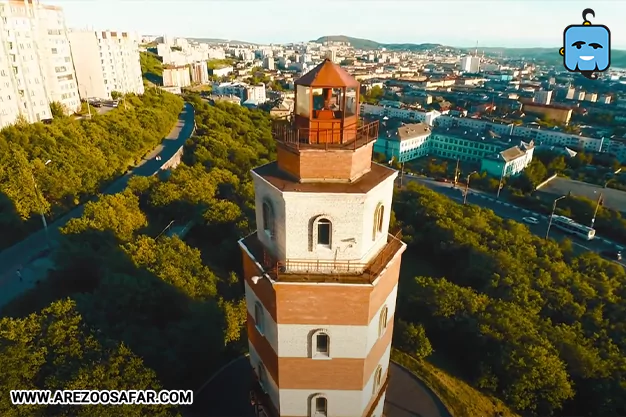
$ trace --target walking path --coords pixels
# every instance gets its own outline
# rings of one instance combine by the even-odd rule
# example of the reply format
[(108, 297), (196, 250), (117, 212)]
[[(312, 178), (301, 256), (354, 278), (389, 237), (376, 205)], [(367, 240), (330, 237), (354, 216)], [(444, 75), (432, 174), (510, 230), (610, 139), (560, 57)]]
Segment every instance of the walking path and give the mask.
[[(0, 252), (0, 307), (36, 284), (37, 280), (44, 279), (48, 270), (54, 266), (49, 258), (48, 242), (44, 231), (41, 230), (30, 235), (25, 239), (12, 246)], [(117, 180), (104, 190), (103, 194), (115, 194), (125, 189), (130, 178), (135, 175), (144, 176), (152, 176), (173, 157), (180, 148), (193, 133), (194, 129), (194, 110), (191, 104), (185, 102), (185, 107), (179, 115), (177, 123), (159, 145), (128, 173)], [(80, 205), (48, 226), (49, 240), (53, 247), (60, 234), (58, 229), (62, 227), (71, 219), (82, 216), (84, 206)], [(17, 270), (21, 271), (22, 281), (18, 277)], [(161, 160), (154, 159), (157, 155), (161, 156)]]

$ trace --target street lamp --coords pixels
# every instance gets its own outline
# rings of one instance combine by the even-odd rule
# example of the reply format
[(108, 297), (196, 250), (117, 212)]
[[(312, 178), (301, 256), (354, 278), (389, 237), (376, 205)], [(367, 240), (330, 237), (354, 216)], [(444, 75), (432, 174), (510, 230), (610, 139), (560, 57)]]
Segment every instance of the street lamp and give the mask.
[[(35, 193), (38, 205), (39, 205), (40, 214), (44, 230), (47, 245), (50, 247), (49, 235), (48, 230), (48, 225), (45, 217), (45, 213), (42, 200), (43, 196), (40, 195), (39, 191), (34, 174), (31, 166), (31, 176), (33, 183)], [(50, 159), (43, 163), (45, 167), (53, 161)]]
[(599, 208), (600, 205), (603, 201), (603, 193), (600, 193), (597, 201), (593, 216), (591, 220), (591, 224), (590, 227), (593, 228), (595, 223), (596, 218)]
[(503, 183), (506, 167), (506, 162), (504, 162), (501, 174), (496, 198), (499, 199), (500, 193), (503, 187)]
[(478, 172), (477, 171), (473, 171), (467, 175), (466, 182), (465, 191), (464, 195), (463, 204), (465, 205), (467, 201), (467, 197), (469, 188), (470, 177), (474, 174)]
[(549, 238), (549, 234), (552, 222), (553, 217), (556, 209), (557, 203), (558, 201), (567, 197), (567, 195), (564, 195), (559, 197), (554, 200), (551, 215), (550, 215), (545, 238), (546, 240)]

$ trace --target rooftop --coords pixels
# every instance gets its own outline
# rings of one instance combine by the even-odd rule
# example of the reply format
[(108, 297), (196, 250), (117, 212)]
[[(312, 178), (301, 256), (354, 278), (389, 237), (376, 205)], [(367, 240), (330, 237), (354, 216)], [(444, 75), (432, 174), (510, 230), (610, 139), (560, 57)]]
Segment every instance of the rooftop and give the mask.
[(254, 169), (251, 171), (258, 175), (282, 192), (299, 192), (322, 193), (367, 193), (385, 179), (395, 174), (397, 171), (382, 165), (372, 162), (371, 170), (352, 183), (317, 182), (315, 183), (301, 183), (278, 168), (278, 163), (275, 161)]
[(360, 83), (342, 68), (328, 59), (325, 59), (324, 61), (295, 81), (294, 85), (317, 87), (347, 87), (358, 88)]
[(431, 132), (430, 126), (424, 122), (410, 124), (400, 123), (390, 119), (381, 123), (381, 128), (386, 129), (379, 135), (390, 140), (400, 141), (409, 140), (417, 137), (429, 135)]

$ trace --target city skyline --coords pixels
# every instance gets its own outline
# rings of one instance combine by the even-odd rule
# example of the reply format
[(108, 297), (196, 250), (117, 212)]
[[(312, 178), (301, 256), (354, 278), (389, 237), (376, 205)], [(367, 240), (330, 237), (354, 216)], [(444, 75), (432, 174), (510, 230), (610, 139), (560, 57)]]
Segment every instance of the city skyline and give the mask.
[[(590, 20), (595, 24), (604, 24), (612, 30), (612, 49), (626, 49), (626, 30), (621, 23), (620, 16), (626, 16), (626, 5), (613, 1), (578, 1), (549, 3), (533, 1), (448, 1), (444, 2), (372, 1), (357, 3), (353, 1), (332, 2), (326, 0), (318, 1), (303, 14), (302, 7), (294, 7), (294, 3), (281, 0), (267, 1), (231, 1), (161, 0), (150, 2), (150, 9), (146, 9), (146, 2), (137, 0), (46, 0), (47, 3), (63, 7), (69, 27), (92, 27), (96, 29), (113, 29), (135, 31), (145, 35), (165, 35), (195, 38), (213, 38), (245, 41), (257, 43), (286, 43), (313, 40), (323, 36), (342, 35), (373, 40), (382, 43), (438, 43), (450, 46), (472, 48), (478, 42), (479, 47), (503, 47), (518, 48), (541, 47), (558, 47), (562, 42), (562, 31), (568, 25), (582, 23), (582, 9), (589, 8), (595, 9), (596, 17)], [(214, 16), (232, 16), (232, 18), (211, 18)]]

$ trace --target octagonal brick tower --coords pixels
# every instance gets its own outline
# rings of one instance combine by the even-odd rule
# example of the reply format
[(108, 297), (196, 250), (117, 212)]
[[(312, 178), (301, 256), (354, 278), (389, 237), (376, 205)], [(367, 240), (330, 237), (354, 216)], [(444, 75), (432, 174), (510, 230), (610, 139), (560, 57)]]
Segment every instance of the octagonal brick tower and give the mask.
[(250, 361), (254, 370), (253, 387), (254, 402), (262, 404), (267, 415), (280, 416), (343, 417), (382, 416), (386, 388), (400, 264), (405, 245), (388, 232), (394, 182), (398, 171), (372, 162), (372, 149), (378, 134), (378, 123), (365, 123), (359, 117), (359, 83), (341, 68), (326, 60), (296, 81), (295, 109), (290, 121), (276, 121), (273, 127), (273, 135), (277, 143), (277, 160), (252, 170), (255, 192), (257, 231), (239, 242), (242, 251), (248, 319)]

